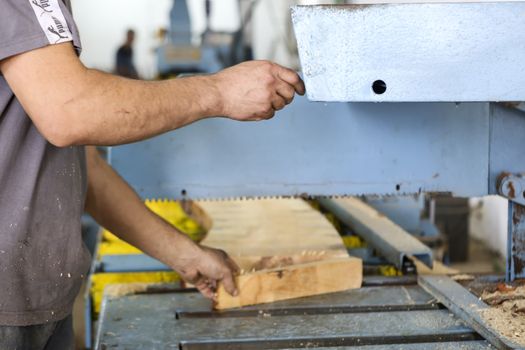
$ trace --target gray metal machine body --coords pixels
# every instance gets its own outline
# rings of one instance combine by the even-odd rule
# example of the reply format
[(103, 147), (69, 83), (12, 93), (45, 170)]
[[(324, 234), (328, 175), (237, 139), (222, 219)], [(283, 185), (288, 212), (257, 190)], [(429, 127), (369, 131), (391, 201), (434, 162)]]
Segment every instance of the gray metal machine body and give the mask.
[[(313, 7), (295, 9), (294, 18), (303, 70), (310, 99), (344, 102), (312, 102), (301, 96), (271, 121), (259, 123), (239, 123), (220, 118), (206, 120), (145, 142), (113, 148), (110, 153), (112, 163), (145, 199), (160, 197), (222, 199), (235, 197), (308, 196), (389, 195), (428, 192), (449, 192), (462, 197), (498, 194), (498, 180), (503, 173), (517, 174), (525, 171), (525, 114), (522, 109), (505, 107), (492, 101), (525, 100), (525, 90), (522, 85), (525, 80), (525, 4), (520, 2), (395, 5), (355, 5), (329, 8)], [(525, 277), (525, 221), (521, 204), (511, 201), (509, 217), (509, 246), (508, 279)], [(386, 16), (408, 11), (417, 22), (385, 21)], [(388, 35), (373, 41), (348, 30)], [(382, 80), (386, 89), (381, 95), (372, 87), (377, 80)], [(429, 42), (417, 42), (421, 38), (415, 25), (420, 25)], [(353, 41), (335, 41), (344, 31)], [(360, 63), (367, 75), (351, 66)], [(327, 43), (331, 43), (331, 55), (326, 55)], [(469, 40), (477, 45), (462, 48)], [(344, 22), (352, 18), (357, 19), (354, 25)]]

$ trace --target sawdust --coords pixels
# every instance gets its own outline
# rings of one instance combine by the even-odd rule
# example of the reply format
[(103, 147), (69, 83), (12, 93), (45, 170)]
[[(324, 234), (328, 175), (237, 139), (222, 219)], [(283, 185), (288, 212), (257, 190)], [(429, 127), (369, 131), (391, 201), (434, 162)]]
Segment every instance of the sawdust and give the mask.
[(127, 284), (119, 284), (107, 285), (104, 290), (105, 295), (112, 297), (119, 297), (136, 294), (142, 292), (144, 292), (152, 285), (147, 283), (131, 283)]
[(493, 328), (499, 333), (521, 346), (525, 346), (525, 285), (519, 286), (512, 286), (501, 283), (497, 285), (496, 290), (492, 291), (484, 291), (481, 297), (482, 300), (492, 306), (488, 309), (481, 311), (481, 317)]
[(468, 274), (458, 274), (460, 275), (455, 275), (451, 277), (454, 281), (467, 281), (474, 280), (475, 278), (475, 276)]
[(521, 300), (517, 301), (506, 301), (497, 306), (493, 306), (488, 309), (480, 311), (482, 318), (494, 329), (500, 334), (521, 346), (525, 346), (525, 300)]

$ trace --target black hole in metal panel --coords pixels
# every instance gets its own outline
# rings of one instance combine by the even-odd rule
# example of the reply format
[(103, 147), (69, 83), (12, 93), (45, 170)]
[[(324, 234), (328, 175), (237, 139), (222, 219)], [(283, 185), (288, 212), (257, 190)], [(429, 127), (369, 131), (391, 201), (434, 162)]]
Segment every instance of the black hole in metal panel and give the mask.
[(372, 89), (376, 95), (377, 94), (380, 95), (385, 93), (387, 89), (386, 83), (382, 80), (375, 80), (372, 85)]
[(184, 188), (181, 192), (182, 197), (183, 196), (186, 196), (187, 194), (187, 192)]
[(401, 187), (400, 183), (399, 185), (398, 183), (396, 186), (396, 191), (400, 191)]

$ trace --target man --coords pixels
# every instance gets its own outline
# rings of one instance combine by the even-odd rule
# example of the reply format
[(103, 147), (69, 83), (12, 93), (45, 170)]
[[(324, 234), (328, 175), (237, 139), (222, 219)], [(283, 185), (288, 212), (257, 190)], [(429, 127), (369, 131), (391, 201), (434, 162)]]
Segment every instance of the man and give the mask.
[(133, 30), (129, 29), (126, 34), (126, 40), (124, 44), (118, 49), (116, 56), (116, 74), (125, 77), (133, 79), (138, 79), (138, 74), (134, 65), (133, 60), (133, 45), (135, 37), (135, 33)]
[(121, 78), (86, 68), (79, 61), (80, 41), (68, 5), (59, 0), (0, 0), (0, 199), (0, 349), (67, 349), (72, 347), (71, 313), (72, 303), (87, 272), (90, 258), (80, 238), (80, 218), (85, 208), (99, 223), (127, 241), (170, 266), (208, 297), (213, 297), (215, 286), (221, 281), (230, 293), (236, 294), (233, 276), (237, 267), (226, 253), (197, 245), (147, 209), (131, 188), (100, 158), (92, 145), (111, 145), (128, 143), (161, 134), (207, 117), (224, 116), (241, 121), (254, 121), (268, 119), (292, 101), (295, 93), (304, 94), (304, 85), (295, 72), (268, 62), (247, 62), (213, 75), (157, 82), (146, 82)]

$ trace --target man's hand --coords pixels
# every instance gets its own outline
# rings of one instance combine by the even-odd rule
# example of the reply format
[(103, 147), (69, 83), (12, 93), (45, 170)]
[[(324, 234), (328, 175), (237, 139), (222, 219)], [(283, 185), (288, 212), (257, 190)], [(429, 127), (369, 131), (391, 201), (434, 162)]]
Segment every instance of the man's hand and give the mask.
[(234, 275), (239, 272), (239, 268), (233, 260), (223, 251), (201, 246), (194, 245), (192, 248), (183, 250), (179, 247), (174, 257), (176, 261), (173, 267), (176, 271), (180, 273), (183, 279), (189, 283), (193, 284), (202, 294), (208, 298), (213, 299), (219, 282), (222, 282), (227, 292), (234, 296), (238, 294), (234, 279)]
[(304, 83), (295, 71), (267, 61), (248, 61), (220, 72), (213, 76), (222, 101), (222, 110), (221, 114), (235, 120), (244, 121), (257, 121), (272, 118), (276, 112), (292, 102), (295, 92), (303, 96), (305, 92)]

